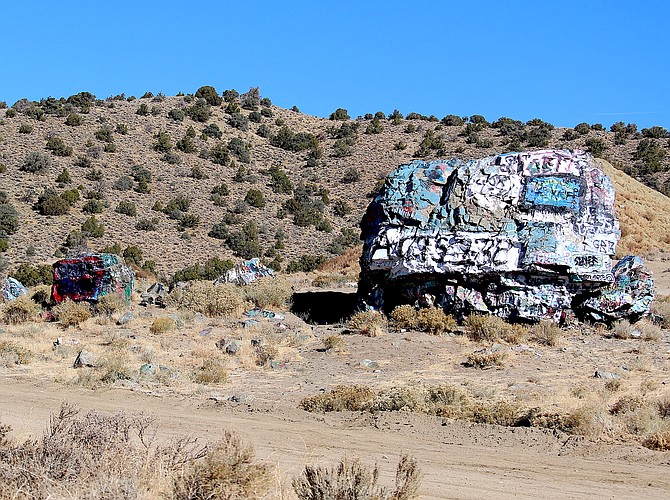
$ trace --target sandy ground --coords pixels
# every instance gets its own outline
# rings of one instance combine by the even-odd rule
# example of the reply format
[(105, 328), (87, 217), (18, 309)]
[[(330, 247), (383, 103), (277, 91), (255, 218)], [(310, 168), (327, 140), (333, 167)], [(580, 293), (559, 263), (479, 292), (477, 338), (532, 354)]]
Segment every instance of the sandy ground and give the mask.
[[(670, 452), (655, 452), (640, 446), (639, 441), (615, 437), (592, 439), (544, 429), (504, 427), (463, 422), (407, 412), (310, 414), (298, 408), (301, 399), (330, 389), (337, 384), (363, 384), (375, 388), (417, 384), (451, 383), (483, 398), (503, 399), (560, 410), (588, 398), (603, 398), (605, 381), (593, 378), (595, 368), (622, 374), (622, 394), (667, 395), (670, 384), (670, 332), (664, 329), (659, 339), (649, 343), (638, 339), (622, 340), (585, 332), (576, 327), (566, 330), (559, 346), (508, 346), (506, 363), (501, 369), (481, 370), (462, 365), (466, 355), (483, 346), (462, 337), (437, 337), (417, 332), (389, 333), (375, 338), (344, 334), (345, 348), (340, 352), (324, 352), (322, 338), (342, 332), (341, 325), (305, 326), (307, 336), (276, 369), (231, 365), (229, 381), (221, 385), (189, 387), (138, 384), (90, 389), (67, 382), (75, 370), (53, 373), (58, 365), (37, 361), (25, 368), (0, 369), (0, 423), (12, 425), (14, 439), (40, 436), (50, 416), (65, 400), (84, 410), (144, 412), (157, 417), (160, 438), (189, 435), (213, 442), (227, 430), (235, 431), (255, 447), (257, 458), (276, 465), (277, 497), (292, 498), (290, 482), (308, 464), (333, 465), (343, 457), (359, 457), (364, 464), (379, 463), (384, 481), (390, 484), (400, 455), (409, 454), (417, 458), (422, 473), (421, 498), (670, 498)], [(203, 325), (188, 325), (165, 342), (178, 352), (206, 345), (226, 334), (225, 325), (216, 324), (206, 338), (201, 336)], [(162, 310), (142, 310), (144, 316), (133, 328), (133, 342), (151, 341), (147, 326)], [(670, 275), (667, 262), (650, 263), (655, 273), (658, 294), (670, 294)], [(93, 340), (82, 338), (86, 333), (69, 330), (66, 338), (79, 336), (91, 346)], [(364, 359), (376, 361), (375, 370), (360, 365)], [(99, 326), (97, 334), (114, 326)]]

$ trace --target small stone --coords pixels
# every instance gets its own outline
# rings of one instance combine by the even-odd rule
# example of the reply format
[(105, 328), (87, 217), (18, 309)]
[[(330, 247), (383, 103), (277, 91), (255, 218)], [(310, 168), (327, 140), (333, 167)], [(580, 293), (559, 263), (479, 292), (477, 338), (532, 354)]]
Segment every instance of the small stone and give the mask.
[(134, 320), (135, 318), (134, 314), (131, 312), (127, 312), (121, 316), (117, 321), (117, 325), (124, 325)]
[(230, 355), (232, 355), (237, 354), (242, 346), (242, 342), (239, 340), (232, 340), (225, 348), (225, 352)]
[(203, 314), (198, 312), (194, 315), (193, 320), (198, 323), (206, 322), (209, 319)]
[(250, 342), (252, 347), (260, 347), (263, 343), (263, 339), (261, 338), (252, 338)]
[(147, 363), (148, 364), (143, 364), (139, 369), (140, 374), (152, 374), (156, 372), (157, 367), (153, 364)]
[(96, 356), (90, 352), (81, 350), (78, 354), (73, 364), (73, 368), (90, 367), (96, 367)]
[(607, 379), (619, 379), (622, 377), (621, 376), (617, 374), (596, 369), (594, 376), (594, 378)]
[(215, 342), (216, 347), (222, 350), (225, 350), (226, 345), (228, 344), (229, 340), (225, 338), (222, 338)]
[(173, 314), (168, 314), (168, 317), (174, 320), (176, 325), (177, 329), (181, 329), (184, 328), (184, 322), (177, 314), (171, 313)]
[(213, 329), (211, 326), (200, 331), (199, 334), (201, 336), (208, 336), (211, 332)]
[(378, 363), (375, 361), (368, 359), (362, 359), (359, 364), (364, 367), (372, 369), (374, 369), (378, 368)]

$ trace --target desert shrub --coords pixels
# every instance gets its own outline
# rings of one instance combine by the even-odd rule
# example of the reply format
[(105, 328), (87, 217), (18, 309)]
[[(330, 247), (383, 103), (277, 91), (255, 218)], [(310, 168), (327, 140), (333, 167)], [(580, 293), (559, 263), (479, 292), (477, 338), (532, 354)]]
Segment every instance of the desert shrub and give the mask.
[(212, 113), (210, 106), (205, 99), (199, 98), (195, 102), (192, 106), (185, 108), (186, 115), (190, 117), (194, 121), (202, 123), (207, 122), (210, 118)]
[(241, 95), (239, 99), (242, 107), (249, 110), (256, 110), (260, 103), (260, 94), (259, 87), (251, 87), (249, 91)]
[(521, 326), (508, 323), (501, 318), (496, 316), (484, 315), (478, 315), (472, 314), (465, 319), (466, 333), (467, 337), (474, 341), (481, 342), (494, 342), (500, 339), (503, 339), (513, 343), (517, 343), (523, 334)]
[(153, 137), (156, 139), (156, 143), (154, 144), (154, 148), (156, 151), (165, 153), (171, 150), (173, 146), (170, 136), (165, 131), (160, 131)]
[(8, 250), (9, 246), (8, 240), (2, 237), (0, 237), (0, 253), (6, 252)]
[(19, 227), (19, 215), (16, 209), (11, 205), (7, 203), (0, 203), (0, 236), (6, 236), (15, 233)]
[(52, 311), (53, 311), (55, 317), (64, 327), (77, 326), (87, 320), (91, 317), (91, 308), (89, 302), (77, 302), (67, 299), (54, 307)]
[(129, 131), (127, 124), (123, 123), (117, 123), (115, 130), (118, 133), (123, 135), (127, 135)]
[(306, 466), (301, 475), (293, 480), (292, 485), (297, 496), (300, 500), (331, 499), (366, 499), (389, 500), (407, 500), (416, 497), (420, 482), (420, 472), (416, 460), (404, 455), (398, 464), (395, 477), (395, 489), (389, 489), (378, 485), (379, 471), (377, 464), (370, 470), (361, 464), (359, 460), (342, 459), (337, 466), (329, 469), (322, 466)]
[(316, 137), (312, 134), (302, 132), (296, 133), (286, 126), (282, 126), (278, 132), (270, 137), (270, 144), (276, 147), (293, 152), (298, 152), (306, 150), (313, 146), (317, 141)]
[(306, 254), (299, 257), (299, 259), (290, 261), (287, 267), (287, 273), (304, 272), (309, 272), (313, 271), (322, 264), (326, 261), (326, 257), (322, 255), (310, 255)]
[(220, 129), (217, 124), (213, 123), (212, 123), (208, 125), (203, 129), (202, 134), (208, 137), (219, 139), (222, 137), (222, 133)]
[(53, 275), (52, 266), (44, 264), (39, 265), (35, 265), (28, 263), (24, 263), (19, 265), (17, 269), (9, 274), (28, 288), (43, 284), (46, 285), (51, 285), (53, 282)]
[(328, 247), (329, 252), (336, 255), (340, 255), (346, 251), (349, 248), (356, 245), (360, 242), (359, 233), (353, 229), (349, 228), (342, 228), (339, 235), (335, 237)]
[(137, 209), (135, 203), (131, 201), (121, 200), (117, 206), (115, 210), (118, 213), (134, 217), (137, 213)]
[(103, 223), (97, 220), (95, 216), (91, 216), (85, 220), (85, 221), (82, 225), (81, 229), (84, 234), (92, 238), (96, 238), (104, 236), (105, 229)]
[(478, 351), (468, 354), (466, 361), (466, 365), (478, 368), (485, 368), (495, 366), (502, 366), (505, 358), (505, 353), (497, 351), (493, 352), (490, 352), (486, 351)]
[(23, 163), (19, 166), (19, 170), (28, 172), (33, 173), (40, 173), (45, 171), (51, 166), (52, 162), (51, 158), (47, 155), (42, 153), (36, 152), (29, 152), (25, 157)]
[(179, 221), (179, 229), (193, 228), (197, 227), (200, 223), (200, 217), (196, 214), (185, 213), (180, 216)]
[(65, 145), (63, 139), (58, 136), (51, 136), (47, 141), (46, 145), (46, 149), (50, 150), (54, 154), (57, 156), (64, 156), (62, 157), (70, 156), (74, 153), (72, 147)]
[(384, 333), (387, 327), (387, 322), (386, 318), (382, 313), (372, 310), (364, 311), (354, 314), (348, 321), (348, 327), (353, 330), (365, 336), (374, 337)]
[(332, 210), (335, 215), (339, 217), (344, 217), (352, 213), (353, 209), (349, 203), (341, 199), (339, 199), (334, 202), (332, 206)]
[(262, 191), (252, 188), (248, 190), (248, 191), (244, 199), (245, 203), (251, 206), (258, 208), (263, 208), (266, 204)]
[(105, 203), (100, 200), (90, 199), (82, 207), (82, 212), (90, 214), (102, 213), (105, 207)]
[(341, 351), (346, 345), (345, 340), (339, 335), (330, 335), (322, 339), (322, 343), (326, 351)]
[(122, 311), (128, 307), (128, 303), (123, 296), (115, 293), (109, 293), (100, 297), (95, 304), (93, 304), (92, 310), (95, 316), (110, 317), (119, 312)]
[(186, 114), (184, 110), (180, 108), (172, 108), (168, 113), (168, 117), (176, 121), (182, 122), (185, 118)]
[(653, 126), (649, 128), (643, 128), (641, 131), (642, 136), (646, 138), (664, 138), (669, 137), (669, 133), (664, 127), (658, 126)]
[(213, 86), (201, 86), (195, 93), (195, 97), (203, 99), (211, 106), (220, 106), (223, 102), (223, 98), (221, 97)]
[(141, 103), (137, 109), (135, 114), (142, 116), (148, 116), (149, 112), (149, 108), (147, 104), (145, 103)]
[(365, 133), (369, 135), (379, 134), (379, 133), (383, 132), (384, 128), (379, 118), (375, 117), (372, 121), (366, 128)]
[(243, 226), (242, 230), (230, 233), (226, 241), (227, 246), (231, 249), (236, 256), (244, 258), (251, 258), (260, 256), (262, 251), (258, 237), (259, 234), (257, 224), (253, 221), (249, 221)]
[(150, 219), (144, 218), (138, 220), (135, 226), (136, 230), (149, 231), (156, 231), (158, 228), (158, 218), (152, 218)]
[(128, 264), (132, 264), (139, 267), (143, 259), (143, 252), (138, 246), (133, 245), (126, 247), (123, 251), (122, 255), (124, 259)]
[(430, 155), (434, 155), (438, 157), (444, 156), (446, 147), (442, 136), (435, 134), (435, 130), (429, 129), (424, 133), (424, 136), (419, 145), (419, 149), (416, 151), (415, 155), (419, 157), (426, 157)]
[(667, 153), (660, 143), (653, 139), (647, 138), (641, 140), (638, 144), (635, 152), (633, 158), (637, 160), (636, 167), (640, 169), (642, 173), (649, 173), (663, 170), (663, 163), (667, 156)]
[(27, 123), (23, 123), (18, 127), (18, 132), (24, 134), (31, 134), (34, 130), (33, 126)]
[(195, 382), (202, 384), (216, 384), (225, 383), (228, 378), (228, 373), (222, 361), (218, 359), (208, 358), (203, 360), (202, 364), (198, 369), (194, 371), (193, 378)]
[(351, 118), (350, 117), (347, 110), (343, 108), (338, 108), (335, 112), (331, 113), (330, 117), (328, 118), (331, 120), (348, 120)]
[(60, 184), (68, 184), (72, 182), (71, 176), (68, 170), (64, 167), (61, 172), (56, 178), (56, 182)]
[(237, 286), (230, 284), (215, 285), (212, 283), (204, 281), (194, 281), (182, 289), (177, 289), (170, 294), (168, 302), (180, 308), (202, 313), (210, 317), (222, 317), (229, 316), (240, 313), (244, 303)]
[(19, 365), (29, 364), (32, 358), (32, 352), (28, 349), (20, 345), (10, 341), (4, 341), (0, 340), (0, 362), (5, 365), (9, 363)]
[(266, 498), (272, 483), (272, 469), (266, 464), (255, 462), (254, 453), (252, 447), (244, 447), (238, 437), (230, 432), (226, 432), (222, 440), (212, 447), (202, 460), (188, 462), (173, 484), (174, 498), (182, 499), (247, 498)]
[(227, 119), (227, 124), (239, 130), (243, 131), (247, 131), (249, 126), (249, 119), (240, 113), (232, 113)]
[(573, 129), (565, 129), (565, 130), (562, 136), (562, 139), (566, 141), (571, 141), (577, 139), (581, 135)]
[(404, 304), (395, 307), (390, 314), (392, 325), (397, 329), (406, 329), (410, 330), (418, 328), (418, 314), (416, 308), (408, 304)]
[(293, 293), (293, 287), (284, 277), (265, 277), (257, 280), (242, 288), (245, 300), (252, 302), (258, 307), (267, 308), (273, 307), (282, 309), (287, 307), (291, 300)]
[(601, 158), (603, 153), (607, 148), (607, 143), (601, 138), (597, 137), (593, 137), (587, 139), (585, 143), (588, 152), (590, 152), (594, 157)]
[(435, 335), (441, 335), (455, 330), (457, 326), (455, 319), (451, 315), (447, 315), (441, 308), (433, 307), (420, 309), (417, 314), (417, 318), (418, 328), (423, 331)]
[(349, 167), (345, 172), (342, 178), (342, 183), (353, 183), (359, 181), (361, 178), (361, 174), (359, 170), (354, 167)]
[(64, 199), (51, 189), (47, 189), (39, 196), (37, 201), (33, 207), (42, 215), (51, 215), (49, 216), (63, 215), (68, 213), (70, 208), (69, 202)]
[(151, 333), (157, 334), (170, 332), (176, 330), (177, 326), (176, 322), (173, 318), (169, 317), (159, 317), (154, 320), (151, 325), (149, 329)]
[(173, 276), (170, 281), (173, 284), (181, 282), (196, 280), (213, 280), (218, 278), (227, 271), (233, 268), (233, 262), (229, 260), (223, 260), (216, 257), (213, 257), (204, 262), (203, 264), (197, 263), (177, 271)]
[(23, 295), (13, 300), (1, 305), (0, 308), (0, 316), (4, 324), (21, 324), (31, 320), (38, 314), (39, 308), (37, 304), (31, 300), (29, 296)]
[(581, 135), (585, 135), (588, 134), (591, 129), (591, 128), (588, 123), (582, 122), (574, 127), (575, 132), (576, 132)]
[(244, 163), (250, 163), (251, 159), (251, 153), (248, 145), (242, 139), (238, 138), (232, 138), (229, 142), (227, 146), (229, 152), (234, 155), (237, 159)]
[(559, 344), (562, 337), (563, 337), (563, 333), (560, 327), (554, 322), (548, 320), (544, 320), (529, 327), (531, 338), (541, 344), (549, 346), (555, 346)]
[(351, 386), (342, 385), (338, 385), (328, 392), (303, 398), (300, 403), (300, 407), (309, 412), (317, 412), (322, 413), (334, 411), (359, 411), (365, 408), (374, 399), (375, 395), (374, 391), (368, 387), (355, 385)]
[(350, 156), (354, 153), (354, 149), (355, 141), (353, 138), (344, 138), (342, 139), (337, 139), (333, 145), (333, 156), (337, 158), (342, 158)]
[(256, 135), (263, 138), (269, 138), (271, 135), (271, 129), (268, 125), (264, 124), (261, 124), (256, 131)]
[(268, 172), (271, 178), (270, 186), (273, 192), (283, 194), (288, 194), (292, 193), (294, 188), (293, 184), (288, 176), (285, 172), (281, 170), (275, 165), (270, 168)]

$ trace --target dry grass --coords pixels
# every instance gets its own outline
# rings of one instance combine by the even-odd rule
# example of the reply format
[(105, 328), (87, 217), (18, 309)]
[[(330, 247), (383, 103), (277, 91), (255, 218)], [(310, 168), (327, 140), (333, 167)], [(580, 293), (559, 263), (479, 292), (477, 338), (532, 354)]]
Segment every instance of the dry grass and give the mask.
[(371, 337), (375, 337), (386, 332), (387, 328), (387, 322), (386, 318), (382, 313), (372, 310), (367, 311), (363, 311), (355, 314), (349, 319), (348, 326), (351, 329), (363, 335)]
[(168, 304), (179, 308), (201, 313), (211, 317), (225, 317), (241, 313), (244, 307), (244, 301), (238, 287), (232, 284), (227, 284), (215, 285), (212, 283), (204, 281), (197, 281), (189, 283), (184, 289), (176, 289), (168, 296)]
[(257, 280), (243, 287), (244, 298), (261, 308), (279, 308), (284, 309), (289, 306), (293, 292), (293, 286), (283, 277), (265, 277)]
[(496, 316), (486, 315), (470, 315), (465, 320), (464, 324), (466, 328), (466, 336), (470, 339), (477, 342), (494, 342), (500, 340), (504, 340), (510, 343), (519, 343), (526, 337), (526, 330), (520, 325), (511, 324)]
[(35, 318), (39, 311), (39, 306), (26, 295), (22, 295), (16, 299), (3, 304), (0, 313), (3, 323), (15, 325), (27, 322)]
[(328, 468), (321, 466), (306, 466), (301, 476), (294, 479), (292, 484), (297, 497), (301, 500), (331, 499), (346, 500), (368, 499), (373, 500), (404, 500), (416, 498), (420, 482), (420, 473), (417, 461), (405, 455), (400, 460), (396, 470), (394, 490), (379, 486), (379, 470), (376, 464), (371, 469), (367, 468), (357, 459), (351, 460), (344, 457), (338, 465), (332, 468)]
[(91, 305), (87, 302), (77, 302), (70, 300), (65, 300), (53, 308), (54, 315), (63, 327), (67, 328), (71, 326), (78, 326), (91, 317)]
[(271, 472), (270, 465), (255, 462), (253, 448), (243, 446), (237, 435), (227, 432), (221, 441), (210, 446), (201, 446), (193, 438), (182, 438), (158, 445), (153, 439), (157, 426), (151, 417), (124, 413), (105, 414), (92, 411), (82, 415), (72, 406), (64, 404), (58, 413), (53, 415), (42, 439), (14, 443), (7, 438), (10, 427), (0, 425), (0, 498), (7, 498), (253, 498), (261, 497), (269, 491)]
[(33, 356), (31, 351), (15, 342), (8, 341), (0, 341), (0, 366), (9, 367), (13, 365), (24, 365), (30, 363)]
[(483, 351), (478, 351), (468, 354), (466, 361), (466, 365), (478, 368), (501, 367), (504, 365), (504, 360), (506, 356), (505, 352), (490, 352), (485, 350)]
[(338, 335), (330, 335), (322, 339), (323, 346), (326, 351), (342, 351), (346, 347), (346, 343), (342, 336)]
[(150, 327), (150, 332), (156, 334), (166, 333), (173, 331), (177, 329), (177, 323), (173, 318), (169, 317), (160, 317), (155, 319), (152, 323)]
[(390, 313), (390, 317), (394, 328), (399, 330), (401, 329), (412, 330), (418, 328), (418, 320), (416, 308), (408, 304), (404, 304), (395, 307)]
[(111, 317), (115, 314), (126, 310), (129, 306), (124, 297), (113, 293), (103, 295), (93, 306), (93, 312), (96, 316)]
[(305, 398), (300, 402), (300, 407), (307, 411), (323, 413), (333, 411), (344, 411), (346, 410), (357, 411), (362, 409), (364, 404), (368, 403), (373, 399), (375, 394), (373, 390), (367, 387), (354, 385), (355, 386), (339, 385), (329, 392)]
[(647, 448), (658, 451), (670, 451), (670, 431), (661, 432), (655, 433), (645, 438), (642, 443)]
[(194, 381), (198, 383), (207, 385), (212, 384), (221, 384), (226, 382), (228, 378), (228, 373), (222, 360), (215, 358), (205, 358), (202, 362), (201, 366), (194, 372), (193, 377)]
[(446, 333), (454, 331), (458, 326), (456, 321), (451, 315), (447, 315), (441, 308), (433, 307), (425, 308), (418, 310), (417, 319), (418, 328), (423, 331), (435, 335), (442, 335)]
[(529, 326), (529, 333), (531, 338), (539, 344), (553, 347), (559, 345), (563, 335), (563, 331), (558, 325), (551, 321), (547, 320), (543, 320), (538, 323)]

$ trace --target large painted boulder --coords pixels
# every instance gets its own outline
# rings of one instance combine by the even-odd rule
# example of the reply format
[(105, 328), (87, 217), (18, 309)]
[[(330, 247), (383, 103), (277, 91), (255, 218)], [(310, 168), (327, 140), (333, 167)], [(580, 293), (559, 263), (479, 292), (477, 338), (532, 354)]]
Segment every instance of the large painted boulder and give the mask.
[(610, 179), (596, 166), (591, 154), (575, 150), (544, 150), (505, 154), (467, 161), (458, 160), (414, 161), (400, 167), (389, 175), (381, 191), (369, 206), (361, 225), (364, 242), (359, 290), (362, 300), (371, 307), (390, 309), (400, 303), (435, 304), (459, 316), (472, 312), (491, 313), (509, 319), (534, 320), (547, 319), (560, 320), (566, 311), (598, 295), (600, 290), (615, 284), (612, 261), (620, 235), (614, 204), (614, 189)]
[(134, 272), (130, 267), (126, 266), (122, 258), (114, 254), (102, 253), (89, 253), (78, 257), (59, 260), (52, 265), (53, 275), (52, 296), (55, 302), (59, 303), (66, 299), (77, 301), (88, 301), (95, 302), (103, 296), (109, 294), (116, 294), (129, 302), (134, 284)]

